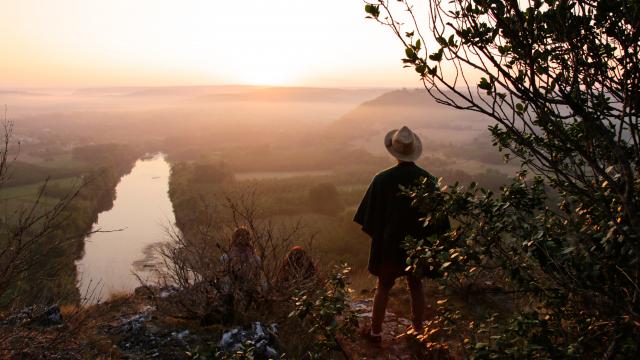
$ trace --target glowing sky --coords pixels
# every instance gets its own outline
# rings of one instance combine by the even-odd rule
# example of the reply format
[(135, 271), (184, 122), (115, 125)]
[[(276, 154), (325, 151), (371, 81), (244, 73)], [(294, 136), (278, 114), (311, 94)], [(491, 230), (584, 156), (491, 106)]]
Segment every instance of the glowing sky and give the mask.
[(326, 86), (419, 86), (416, 73), (409, 69), (403, 69), (400, 60), (404, 51), (390, 31), (365, 18), (362, 0), (119, 0), (3, 0), (0, 13), (0, 86), (175, 85), (220, 84), (260, 84)]

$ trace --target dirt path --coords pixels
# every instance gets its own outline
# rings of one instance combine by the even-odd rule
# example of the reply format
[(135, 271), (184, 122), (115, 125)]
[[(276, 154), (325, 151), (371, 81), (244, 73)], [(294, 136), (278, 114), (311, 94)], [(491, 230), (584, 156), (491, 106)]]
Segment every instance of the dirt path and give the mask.
[[(342, 345), (350, 359), (377, 360), (387, 359), (400, 360), (407, 360), (420, 359), (424, 358), (416, 354), (416, 341), (405, 334), (407, 328), (411, 325), (411, 321), (404, 317), (398, 315), (393, 312), (387, 311), (383, 325), (383, 340), (382, 344), (371, 344), (361, 336), (357, 335), (353, 341), (345, 341)], [(351, 307), (357, 312), (361, 329), (370, 324), (372, 313), (371, 314), (372, 303), (371, 299), (355, 301)]]

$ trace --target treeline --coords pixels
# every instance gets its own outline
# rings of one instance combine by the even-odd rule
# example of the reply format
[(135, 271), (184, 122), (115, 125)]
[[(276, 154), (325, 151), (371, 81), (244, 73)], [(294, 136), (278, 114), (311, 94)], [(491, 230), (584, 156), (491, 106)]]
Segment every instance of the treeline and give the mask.
[(167, 149), (169, 160), (175, 163), (188, 161), (223, 162), (234, 172), (279, 171), (306, 171), (329, 170), (357, 166), (361, 167), (382, 166), (388, 161), (384, 156), (376, 156), (362, 149), (345, 147), (345, 145), (319, 141), (315, 138), (297, 140), (293, 143), (278, 145), (270, 145), (266, 144), (241, 146), (230, 146), (214, 149), (196, 145), (188, 139), (176, 139), (171, 141), (185, 145), (179, 149), (173, 142)]
[[(198, 229), (205, 228), (214, 212), (216, 217), (224, 216), (225, 198), (241, 196), (255, 193), (255, 206), (259, 211), (259, 218), (292, 224), (299, 223), (307, 233), (315, 235), (314, 249), (325, 266), (342, 261), (347, 261), (357, 269), (365, 269), (367, 257), (366, 247), (368, 240), (352, 220), (355, 210), (375, 173), (394, 164), (388, 160), (384, 163), (374, 166), (353, 164), (326, 175), (246, 180), (236, 181), (231, 170), (233, 164), (217, 161), (180, 162), (172, 166), (169, 188), (169, 195), (173, 205), (177, 228), (187, 237), (198, 236)], [(445, 183), (459, 182), (466, 185), (473, 181), (495, 190), (509, 181), (504, 173), (491, 169), (479, 174), (471, 174), (463, 171), (446, 168), (446, 161), (438, 162), (428, 157), (422, 165), (435, 175), (445, 177)]]
[(66, 166), (58, 167), (53, 167), (17, 160), (10, 163), (5, 180), (2, 187), (8, 187), (26, 185), (40, 183), (46, 179), (51, 180), (82, 176), (93, 171), (96, 167), (105, 166), (121, 166), (135, 160), (142, 155), (141, 150), (136, 150), (130, 146), (121, 144), (112, 143), (110, 144), (99, 144), (79, 146), (74, 148), (71, 152), (71, 161)]
[(33, 184), (41, 182), (45, 179), (55, 180), (64, 178), (80, 176), (87, 169), (83, 167), (63, 168), (52, 168), (21, 161), (14, 161), (11, 165), (4, 186), (9, 187)]

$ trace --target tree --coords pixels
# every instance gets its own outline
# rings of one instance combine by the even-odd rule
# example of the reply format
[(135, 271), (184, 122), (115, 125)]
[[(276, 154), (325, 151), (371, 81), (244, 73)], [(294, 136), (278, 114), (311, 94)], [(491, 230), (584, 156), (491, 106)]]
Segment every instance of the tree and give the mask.
[(314, 212), (327, 215), (336, 215), (344, 210), (344, 204), (341, 199), (338, 190), (334, 184), (330, 183), (321, 183), (314, 186), (309, 189), (308, 198), (309, 205)]
[(404, 64), (416, 70), (428, 93), (439, 103), (491, 117), (496, 123), (490, 127), (494, 145), (504, 152), (505, 159), (517, 158), (524, 170), (497, 195), (471, 185), (468, 190), (456, 185), (434, 194), (419, 186), (410, 192), (425, 212), (443, 212), (459, 220), (460, 225), (444, 239), (412, 240), (409, 245), (414, 266), (438, 256), (445, 275), (467, 274), (471, 267), (496, 264), (515, 290), (533, 294), (541, 306), (536, 313), (522, 310), (495, 340), (477, 347), (479, 354), (497, 356), (588, 357), (637, 357), (640, 340), (640, 66), (640, 2), (636, 0), (478, 0), (426, 1), (428, 18), (422, 19), (411, 0), (369, 2), (364, 9), (370, 17), (390, 28), (405, 48)]
[[(9, 206), (7, 199), (3, 195), (2, 204), (3, 211), (0, 215), (0, 308), (30, 304), (40, 301), (52, 301), (47, 290), (56, 287), (54, 280), (56, 275), (64, 274), (63, 264), (56, 262), (68, 248), (76, 248), (75, 242), (78, 237), (82, 238), (84, 234), (72, 234), (68, 223), (70, 216), (69, 208), (73, 205), (72, 201), (78, 194), (80, 187), (72, 189), (54, 201), (47, 201), (46, 196), (48, 181), (45, 180), (33, 199), (20, 206)], [(13, 146), (13, 123), (6, 119), (6, 114), (1, 126), (2, 131), (0, 149), (0, 190), (4, 189), (11, 174), (11, 166), (17, 157), (19, 146)]]

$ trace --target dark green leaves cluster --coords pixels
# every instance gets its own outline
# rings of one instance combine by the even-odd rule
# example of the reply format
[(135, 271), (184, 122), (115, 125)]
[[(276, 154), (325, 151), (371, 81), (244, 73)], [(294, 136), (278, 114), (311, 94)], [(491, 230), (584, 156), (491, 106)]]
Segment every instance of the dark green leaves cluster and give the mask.
[(314, 349), (310, 349), (309, 355), (313, 358), (324, 358), (340, 348), (336, 335), (351, 337), (358, 325), (357, 318), (350, 306), (350, 291), (347, 280), (347, 276), (351, 269), (344, 264), (336, 267), (325, 282), (325, 286), (313, 292), (301, 291), (294, 297), (295, 309), (291, 312), (290, 317), (297, 317), (304, 321), (309, 327), (309, 332), (314, 334), (317, 339)]
[[(466, 189), (455, 185), (436, 192), (424, 184), (409, 191), (423, 211), (427, 222), (436, 214), (447, 215), (457, 224), (447, 236), (407, 240), (410, 268), (434, 277), (470, 279), (475, 271), (492, 271), (503, 287), (527, 297), (534, 305), (522, 308), (512, 319), (502, 322), (492, 337), (473, 346), (481, 356), (515, 358), (549, 358), (578, 357), (637, 358), (640, 350), (640, 148), (640, 2), (636, 0), (536, 0), (529, 1), (477, 0), (427, 1), (429, 12), (426, 22), (415, 15), (413, 0), (379, 1), (374, 19), (391, 29), (405, 48), (403, 63), (419, 72), (427, 91), (441, 104), (475, 112), (496, 121), (489, 129), (495, 146), (509, 159), (518, 159), (524, 171), (495, 195), (473, 185)], [(405, 17), (393, 10), (400, 4)]]
[(376, 18), (376, 19), (380, 16), (380, 12), (379, 5), (371, 4), (366, 4), (365, 7), (365, 12), (370, 15), (367, 17)]
[[(539, 310), (525, 312), (504, 323), (486, 343), (470, 345), (469, 349), (480, 358), (506, 357), (511, 358), (531, 357), (550, 358), (579, 357), (592, 350), (601, 353), (607, 350), (597, 339), (603, 337), (611, 341), (616, 338), (621, 351), (637, 351), (637, 326), (629, 315), (619, 315), (619, 309), (631, 309), (638, 304), (627, 295), (633, 293), (635, 285), (623, 276), (622, 271), (636, 265), (637, 255), (628, 256), (629, 245), (605, 224), (595, 224), (592, 212), (574, 208), (561, 203), (561, 209), (552, 210), (548, 207), (549, 199), (542, 177), (528, 178), (526, 172), (521, 172), (510, 185), (503, 187), (498, 195), (472, 184), (468, 190), (457, 184), (436, 192), (426, 186), (418, 186), (408, 192), (423, 212), (427, 223), (439, 215), (451, 216), (460, 223), (444, 236), (433, 236), (427, 239), (407, 239), (405, 245), (409, 255), (408, 264), (416, 274), (447, 279), (471, 278), (476, 271), (490, 269), (496, 279), (502, 278), (502, 285), (537, 299)], [(590, 218), (581, 222), (569, 221), (577, 211)]]

